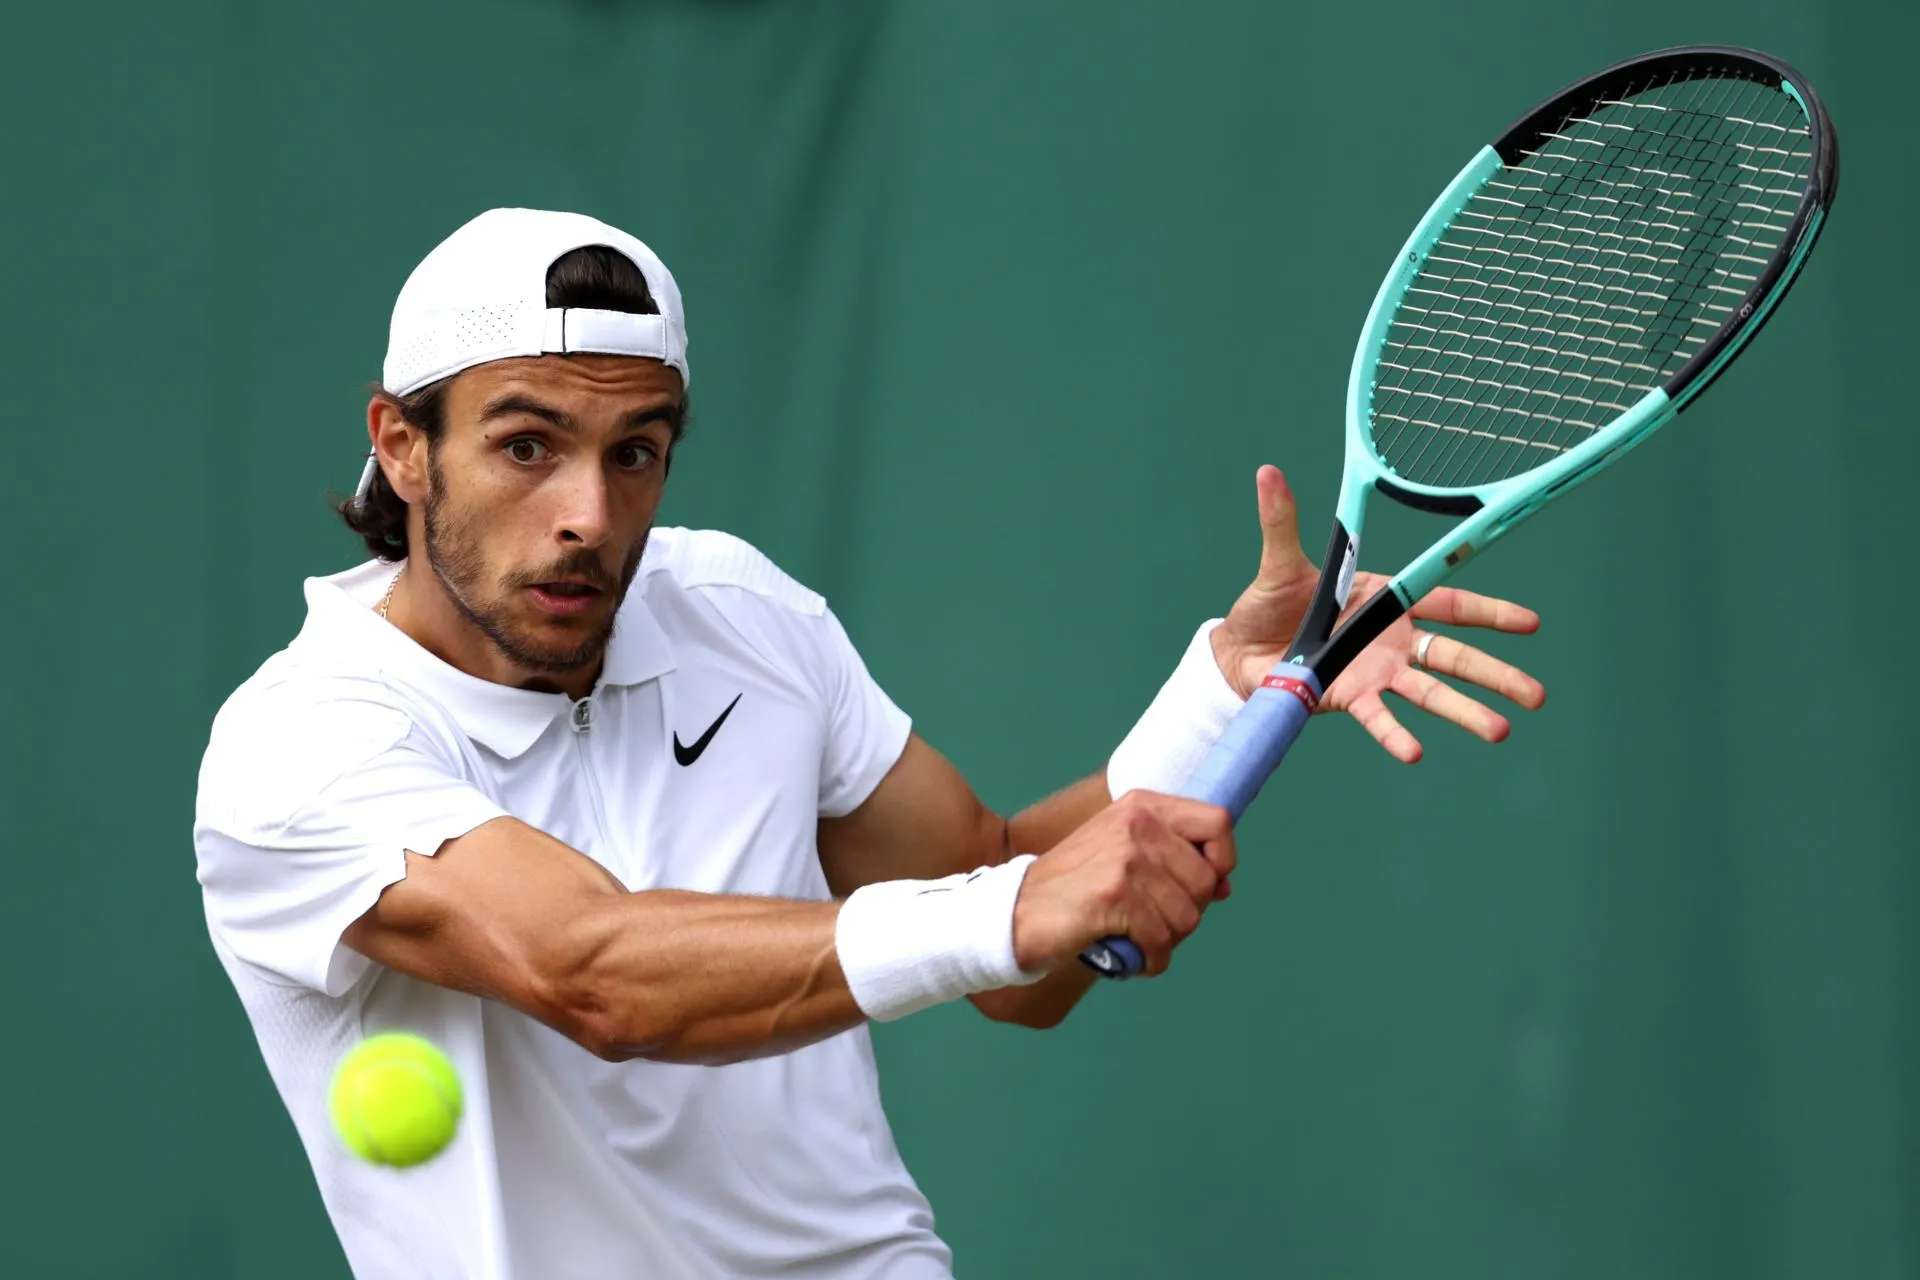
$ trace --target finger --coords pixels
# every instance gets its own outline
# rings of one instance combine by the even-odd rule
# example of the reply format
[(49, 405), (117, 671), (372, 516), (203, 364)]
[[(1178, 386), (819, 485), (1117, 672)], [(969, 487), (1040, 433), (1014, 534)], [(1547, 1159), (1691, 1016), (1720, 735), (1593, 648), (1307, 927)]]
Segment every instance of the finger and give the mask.
[(1130, 906), (1125, 934), (1142, 951), (1144, 975), (1154, 976), (1164, 972), (1168, 966), (1175, 939), (1171, 928), (1157, 904), (1145, 894), (1136, 893)]
[(1130, 793), (1126, 800), (1131, 812), (1125, 816), (1128, 842), (1139, 855), (1137, 872), (1143, 881), (1169, 881), (1193, 903), (1211, 902), (1224, 871), (1219, 864), (1232, 865), (1231, 825), (1224, 810), (1188, 798), (1150, 793)]
[(1390, 686), (1393, 691), (1428, 713), (1456, 724), (1488, 742), (1501, 742), (1509, 735), (1511, 725), (1504, 716), (1431, 675), (1409, 668), (1398, 673)]
[(1227, 875), (1238, 864), (1231, 817), (1224, 808), (1191, 798), (1152, 793), (1145, 803), (1171, 834), (1198, 849), (1217, 875)]
[(1415, 736), (1401, 725), (1377, 693), (1369, 692), (1357, 698), (1349, 708), (1349, 712), (1381, 746), (1397, 759), (1408, 764), (1416, 763), (1422, 757), (1422, 748)]
[[(1141, 884), (1141, 891), (1170, 932), (1171, 944), (1176, 945), (1198, 927), (1203, 906), (1211, 900), (1214, 878), (1209, 875), (1206, 894), (1197, 897), (1189, 891), (1179, 878), (1169, 874), (1145, 877)], [(1188, 854), (1187, 860), (1190, 866), (1203, 866), (1200, 860)], [(1171, 871), (1171, 864), (1165, 869)]]
[(1458, 588), (1439, 587), (1416, 603), (1411, 611), (1413, 618), (1451, 625), (1480, 627), (1513, 634), (1529, 634), (1539, 629), (1540, 617), (1534, 611), (1507, 600), (1485, 596)]
[(1223, 874), (1216, 867), (1214, 858), (1207, 856), (1206, 847), (1196, 845), (1169, 833), (1165, 842), (1152, 844), (1147, 850), (1156, 860), (1163, 872), (1192, 903), (1204, 904), (1213, 900)]
[(1466, 681), (1495, 693), (1529, 710), (1537, 710), (1545, 703), (1546, 691), (1539, 681), (1513, 665), (1453, 638), (1436, 634), (1428, 646), (1423, 665), (1430, 671)]
[(1290, 581), (1300, 573), (1301, 563), (1307, 559), (1300, 543), (1296, 502), (1282, 472), (1272, 465), (1263, 465), (1256, 472), (1257, 509), (1262, 532), (1262, 551), (1259, 576), (1264, 579)]
[(1123, 854), (1127, 883), (1170, 880), (1195, 903), (1211, 901), (1220, 877), (1232, 866), (1231, 825), (1224, 811), (1192, 799), (1136, 790), (1127, 794), (1109, 812), (1121, 825), (1124, 843), (1115, 850)]

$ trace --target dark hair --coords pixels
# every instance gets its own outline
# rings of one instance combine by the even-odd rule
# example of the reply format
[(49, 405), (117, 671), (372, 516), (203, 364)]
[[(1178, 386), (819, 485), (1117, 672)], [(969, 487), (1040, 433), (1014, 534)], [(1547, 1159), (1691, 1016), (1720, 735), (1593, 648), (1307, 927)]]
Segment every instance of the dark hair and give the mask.
[[(551, 308), (581, 308), (651, 315), (660, 313), (641, 271), (628, 257), (609, 247), (595, 245), (575, 249), (555, 260), (547, 274), (546, 305)], [(373, 556), (392, 562), (407, 557), (407, 504), (395, 492), (377, 465), (365, 498), (348, 498), (334, 505), (347, 527), (362, 538)], [(445, 391), (453, 378), (447, 377), (402, 396), (395, 396), (376, 385), (371, 394), (391, 404), (401, 416), (428, 437), (430, 453), (437, 448), (445, 427)], [(677, 444), (688, 420), (688, 406), (684, 397), (672, 438)]]

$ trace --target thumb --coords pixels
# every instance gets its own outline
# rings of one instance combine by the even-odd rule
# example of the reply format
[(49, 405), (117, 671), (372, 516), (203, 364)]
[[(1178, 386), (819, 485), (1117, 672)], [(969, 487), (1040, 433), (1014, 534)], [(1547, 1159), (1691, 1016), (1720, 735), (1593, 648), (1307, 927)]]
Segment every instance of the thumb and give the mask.
[(1259, 577), (1270, 583), (1288, 582), (1311, 568), (1300, 542), (1297, 509), (1294, 496), (1281, 471), (1272, 465), (1262, 465), (1256, 474), (1258, 512), (1262, 531), (1262, 550)]

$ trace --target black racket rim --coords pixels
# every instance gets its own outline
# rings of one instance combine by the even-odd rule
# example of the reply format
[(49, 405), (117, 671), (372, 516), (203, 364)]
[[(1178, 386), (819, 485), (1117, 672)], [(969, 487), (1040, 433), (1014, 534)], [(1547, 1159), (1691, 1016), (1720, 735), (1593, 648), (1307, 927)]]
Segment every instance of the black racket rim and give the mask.
[(1703, 387), (1691, 385), (1714, 365), (1730, 343), (1756, 334), (1775, 309), (1762, 306), (1796, 258), (1804, 262), (1803, 241), (1824, 228), (1824, 211), (1831, 207), (1837, 189), (1839, 158), (1837, 133), (1818, 91), (1794, 66), (1756, 49), (1721, 45), (1692, 45), (1669, 48), (1623, 60), (1572, 83), (1539, 103), (1491, 144), (1504, 163), (1514, 166), (1568, 120), (1588, 114), (1596, 102), (1649, 76), (1670, 75), (1679, 80), (1731, 75), (1776, 87), (1790, 83), (1809, 119), (1811, 154), (1810, 177), (1784, 236), (1734, 312), (1695, 354), (1662, 384), (1662, 390), (1682, 410)]

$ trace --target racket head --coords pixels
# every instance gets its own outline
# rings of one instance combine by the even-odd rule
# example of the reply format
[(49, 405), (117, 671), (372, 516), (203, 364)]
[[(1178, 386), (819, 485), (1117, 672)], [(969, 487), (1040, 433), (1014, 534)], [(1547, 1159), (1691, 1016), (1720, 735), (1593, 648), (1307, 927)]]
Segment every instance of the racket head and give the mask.
[[(1478, 533), (1496, 536), (1539, 505), (1606, 466), (1686, 407), (1762, 327), (1800, 272), (1826, 220), (1838, 182), (1838, 138), (1817, 92), (1794, 68), (1761, 52), (1722, 46), (1686, 46), (1627, 60), (1570, 85), (1532, 109), (1479, 153), (1433, 204), (1384, 280), (1355, 351), (1347, 405), (1350, 479), (1416, 508), (1464, 517), (1501, 507)], [(1491, 538), (1469, 538), (1468, 555)]]
[[(1613, 463), (1692, 403), (1763, 326), (1802, 270), (1835, 198), (1839, 156), (1837, 135), (1818, 93), (1795, 68), (1762, 52), (1730, 46), (1682, 46), (1618, 62), (1553, 93), (1478, 152), (1430, 205), (1381, 283), (1357, 343), (1348, 385), (1346, 466), (1322, 585), (1289, 654), (1329, 683), (1372, 638), (1458, 566), (1555, 498)], [(1402, 570), (1369, 606), (1337, 630), (1372, 493), (1459, 521), (1450, 534)]]

